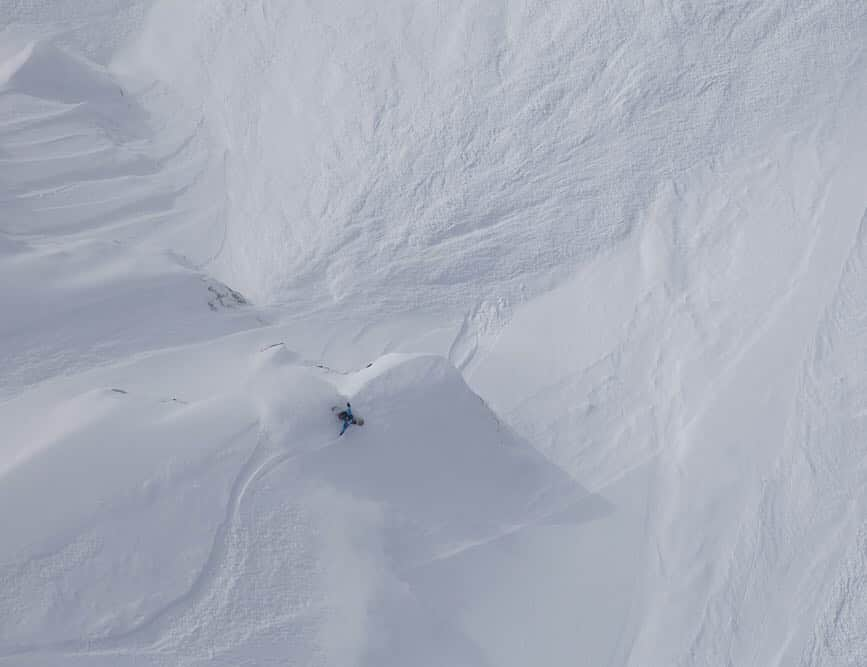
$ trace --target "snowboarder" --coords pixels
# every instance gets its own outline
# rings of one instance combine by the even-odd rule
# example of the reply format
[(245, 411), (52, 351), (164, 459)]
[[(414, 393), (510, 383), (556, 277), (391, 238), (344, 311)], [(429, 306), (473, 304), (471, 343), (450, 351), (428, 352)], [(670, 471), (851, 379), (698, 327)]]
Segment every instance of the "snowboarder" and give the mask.
[[(337, 418), (342, 421), (342, 428), (339, 434), (339, 437), (343, 435), (350, 425), (357, 425), (362, 426), (364, 422), (363, 418), (357, 417), (353, 414), (351, 406), (348, 401), (345, 409), (337, 413)], [(336, 406), (333, 410), (333, 411), (337, 410)]]

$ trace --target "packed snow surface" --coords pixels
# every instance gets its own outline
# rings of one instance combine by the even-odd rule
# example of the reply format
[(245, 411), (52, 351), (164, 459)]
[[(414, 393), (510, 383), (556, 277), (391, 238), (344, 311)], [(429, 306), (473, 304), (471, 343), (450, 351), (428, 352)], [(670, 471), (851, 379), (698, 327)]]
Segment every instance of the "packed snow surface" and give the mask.
[[(860, 1), (741, 0), (729, 2), (275, 2), (271, 0), (0, 0), (0, 665), (625, 666), (867, 666), (867, 5)], [(341, 436), (332, 409), (349, 401), (366, 422)]]

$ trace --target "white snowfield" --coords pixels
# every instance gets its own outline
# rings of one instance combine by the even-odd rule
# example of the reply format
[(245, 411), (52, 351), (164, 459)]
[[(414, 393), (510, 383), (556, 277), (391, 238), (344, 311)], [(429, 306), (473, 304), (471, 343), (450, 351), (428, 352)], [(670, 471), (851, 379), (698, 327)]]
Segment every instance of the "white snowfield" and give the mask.
[[(742, 0), (726, 2), (277, 2), (273, 0), (0, 0), (0, 666), (309, 665), (313, 666), (864, 667), (867, 663), (867, 6), (861, 1)], [(343, 435), (331, 409), (349, 401), (366, 422)]]

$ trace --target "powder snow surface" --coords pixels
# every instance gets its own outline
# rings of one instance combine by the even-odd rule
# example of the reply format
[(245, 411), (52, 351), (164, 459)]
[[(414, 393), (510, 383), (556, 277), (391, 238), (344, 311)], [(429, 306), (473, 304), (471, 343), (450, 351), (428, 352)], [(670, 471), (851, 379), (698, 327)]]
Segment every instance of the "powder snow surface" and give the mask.
[[(274, 2), (270, 0), (2, 0), (0, 15), (0, 666), (267, 665), (370, 666), (867, 666), (867, 6), (861, 1), (740, 0), (736, 2)], [(348, 401), (367, 422), (341, 436), (331, 409)]]

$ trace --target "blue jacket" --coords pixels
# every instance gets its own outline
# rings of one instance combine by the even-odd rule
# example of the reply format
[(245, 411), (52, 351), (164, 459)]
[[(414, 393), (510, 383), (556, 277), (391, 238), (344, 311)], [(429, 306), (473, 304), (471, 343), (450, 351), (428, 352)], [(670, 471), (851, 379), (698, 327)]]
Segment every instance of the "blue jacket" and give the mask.
[(352, 425), (355, 421), (351, 409), (351, 405), (347, 402), (347, 407), (345, 411), (342, 412), (343, 416), (343, 421), (342, 428), (339, 434), (341, 437), (345, 432), (351, 423)]

